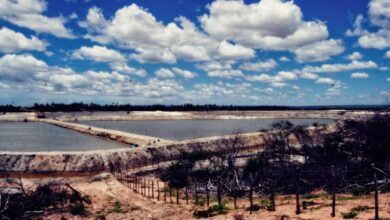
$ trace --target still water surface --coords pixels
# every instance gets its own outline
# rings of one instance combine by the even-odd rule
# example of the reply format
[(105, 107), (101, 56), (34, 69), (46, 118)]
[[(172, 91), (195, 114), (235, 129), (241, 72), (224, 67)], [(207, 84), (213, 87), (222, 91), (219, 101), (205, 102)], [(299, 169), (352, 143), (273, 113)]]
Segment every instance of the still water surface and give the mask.
[[(253, 132), (258, 131), (261, 129), (268, 129), (275, 122), (280, 121), (280, 119), (251, 119), (247, 120), (152, 120), (130, 121), (90, 121), (80, 122), (80, 123), (92, 126), (110, 129), (151, 136), (174, 140), (183, 140), (195, 138), (215, 136), (230, 134), (232, 134), (238, 131), (245, 132)], [(334, 120), (326, 119), (287, 119), (295, 125), (310, 125), (316, 122), (322, 124), (329, 124), (334, 122)]]
[(0, 151), (20, 151), (24, 152), (43, 151), (81, 151), (90, 150), (109, 149), (124, 148), (129, 146), (115, 142), (102, 139), (92, 136), (79, 133), (78, 132), (39, 122), (0, 122)]

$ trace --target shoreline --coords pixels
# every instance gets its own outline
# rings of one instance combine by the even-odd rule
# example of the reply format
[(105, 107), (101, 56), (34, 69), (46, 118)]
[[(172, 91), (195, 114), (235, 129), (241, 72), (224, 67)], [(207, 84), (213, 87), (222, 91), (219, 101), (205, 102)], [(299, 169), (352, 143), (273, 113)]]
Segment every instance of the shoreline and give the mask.
[[(113, 112), (46, 112), (44, 113), (47, 119), (53, 119), (66, 122), (85, 121), (113, 121), (148, 120), (234, 120), (245, 119), (249, 120), (258, 119), (321, 119), (335, 119), (333, 120), (356, 119), (373, 115), (377, 112), (369, 110), (364, 111), (360, 110), (286, 110), (264, 111), (202, 111), (196, 112), (192, 111), (184, 112), (143, 111), (136, 111), (127, 113), (123, 111)], [(0, 115), (0, 122), (21, 122), (25, 120), (30, 121), (39, 121), (37, 113), (31, 112), (25, 113), (8, 113)], [(384, 114), (389, 114), (389, 112), (385, 112)]]

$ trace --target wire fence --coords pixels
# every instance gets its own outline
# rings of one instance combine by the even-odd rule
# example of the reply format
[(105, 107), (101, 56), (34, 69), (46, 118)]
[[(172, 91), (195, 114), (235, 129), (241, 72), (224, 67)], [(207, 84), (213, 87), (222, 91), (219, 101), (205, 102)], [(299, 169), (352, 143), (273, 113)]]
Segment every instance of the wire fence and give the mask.
[[(275, 188), (269, 190), (265, 194), (261, 189), (261, 182), (254, 182), (241, 189), (226, 190), (222, 190), (222, 184), (211, 177), (206, 184), (195, 181), (187, 184), (182, 188), (171, 188), (167, 183), (155, 178), (139, 176), (130, 169), (113, 172), (114, 177), (125, 186), (148, 199), (154, 199), (165, 203), (178, 204), (182, 203), (208, 207), (213, 203), (220, 204), (224, 201), (232, 201), (234, 209), (237, 209), (237, 199), (247, 200), (248, 205), (247, 209), (250, 213), (260, 209), (266, 209), (269, 211), (274, 211), (278, 208), (274, 198), (278, 194), (279, 190)], [(372, 202), (374, 205), (374, 219), (379, 220), (379, 192), (390, 185), (390, 170), (379, 169), (373, 165), (366, 169), (337, 169), (333, 167), (316, 171), (301, 171), (294, 177), (283, 177), (285, 173), (280, 171), (271, 171), (274, 177), (278, 177), (290, 185), (284, 186), (292, 188), (295, 193), (295, 204), (296, 214), (300, 214), (304, 209), (313, 204), (307, 201), (307, 196), (302, 196), (302, 186), (305, 184), (312, 184), (319, 183), (326, 187), (330, 200), (330, 213), (332, 217), (336, 217), (336, 202), (338, 193), (347, 193), (352, 191), (343, 183), (348, 182), (350, 187), (361, 187), (367, 189), (370, 196), (373, 191)], [(260, 206), (254, 203), (255, 198), (267, 198), (267, 203)], [(354, 184), (364, 182), (364, 185)], [(315, 174), (316, 178), (309, 178)], [(364, 177), (366, 180), (359, 179)], [(317, 178), (321, 176), (324, 178)]]

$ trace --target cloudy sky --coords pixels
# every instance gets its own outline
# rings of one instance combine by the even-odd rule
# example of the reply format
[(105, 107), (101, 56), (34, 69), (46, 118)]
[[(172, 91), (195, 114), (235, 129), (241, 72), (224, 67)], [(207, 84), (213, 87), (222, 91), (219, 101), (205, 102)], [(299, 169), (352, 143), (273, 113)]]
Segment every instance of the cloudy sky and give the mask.
[(16, 104), (27, 105), (37, 102), (76, 102), (151, 104), (157, 103), (170, 104), (192, 103), (197, 104), (276, 105), (380, 104), (388, 104), (390, 95), (390, 0), (298, 0), (294, 1), (276, 0), (245, 1), (241, 0), (165, 0), (161, 1), (151, 0), (128, 1), (124, 0), (0, 0), (0, 104)]

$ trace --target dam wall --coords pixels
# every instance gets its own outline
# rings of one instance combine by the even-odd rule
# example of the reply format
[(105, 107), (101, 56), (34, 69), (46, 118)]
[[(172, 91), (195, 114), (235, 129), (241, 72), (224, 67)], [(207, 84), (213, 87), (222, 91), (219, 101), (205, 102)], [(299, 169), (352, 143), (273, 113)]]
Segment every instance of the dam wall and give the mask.
[[(73, 172), (83, 173), (107, 171), (111, 171), (114, 169), (121, 169), (144, 166), (152, 162), (157, 163), (163, 161), (168, 161), (176, 159), (183, 151), (190, 152), (199, 149), (204, 149), (212, 151), (217, 151), (223, 142), (220, 141), (226, 141), (233, 140), (236, 136), (230, 135), (231, 136), (204, 138), (179, 142), (158, 146), (150, 146), (134, 148), (126, 148), (111, 150), (85, 151), (81, 152), (0, 152), (0, 172), (37, 173), (50, 173)], [(242, 145), (241, 151), (245, 151), (259, 149), (262, 145), (263, 141), (262, 137), (263, 133), (251, 133), (241, 135)]]

